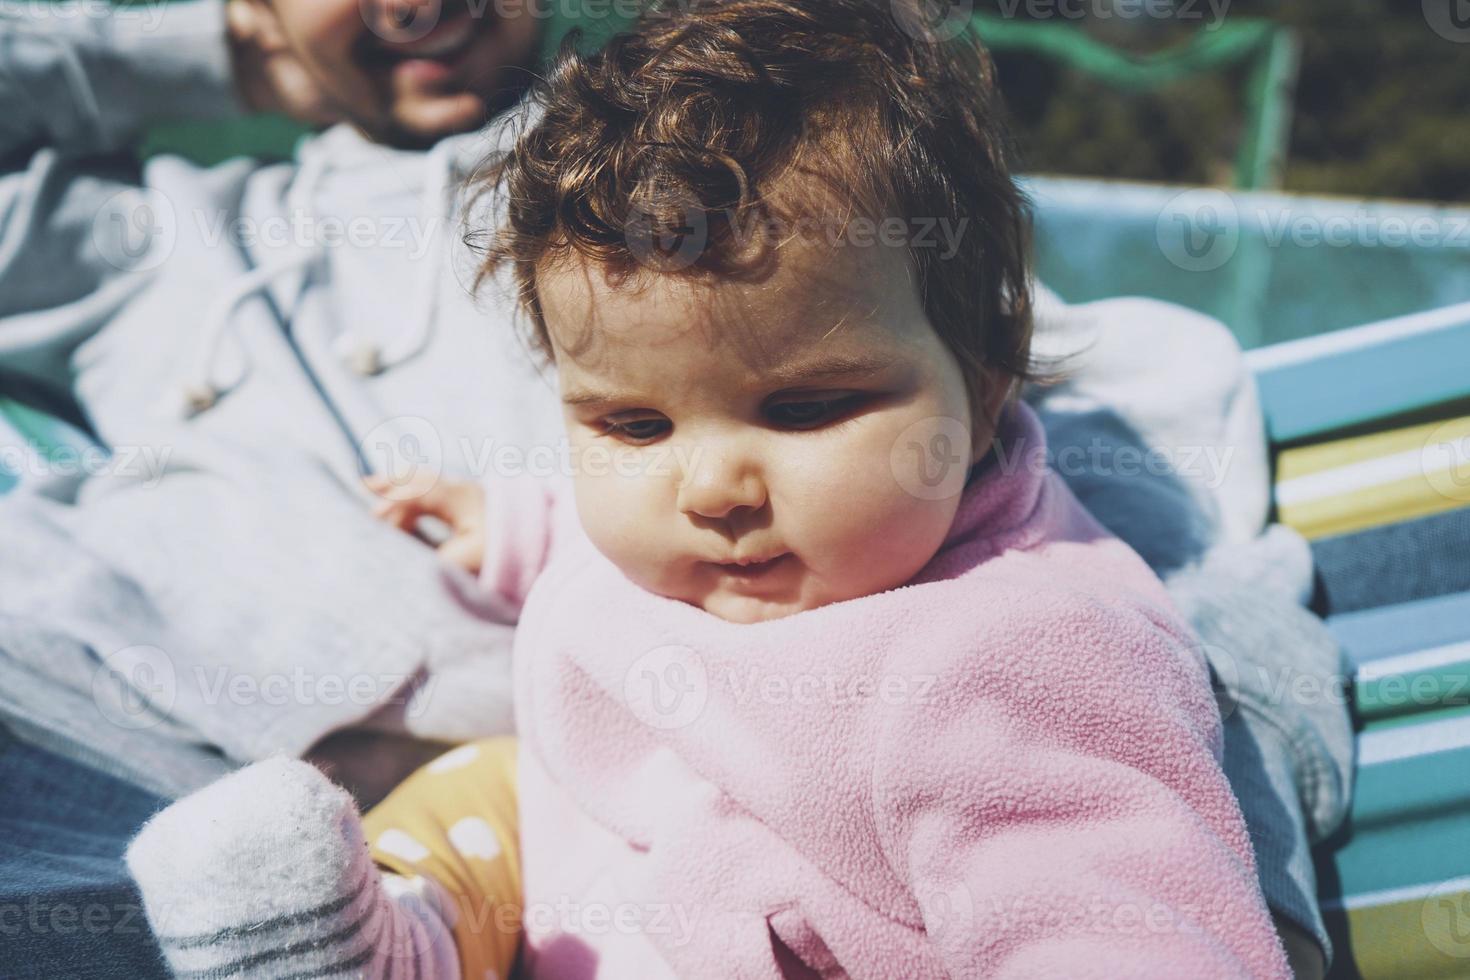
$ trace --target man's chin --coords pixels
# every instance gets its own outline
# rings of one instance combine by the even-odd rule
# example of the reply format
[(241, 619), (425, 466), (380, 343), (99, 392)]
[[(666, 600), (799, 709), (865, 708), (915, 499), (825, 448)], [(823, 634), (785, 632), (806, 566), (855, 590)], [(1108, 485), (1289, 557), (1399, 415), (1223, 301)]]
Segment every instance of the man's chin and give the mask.
[(356, 113), (348, 121), (371, 141), (403, 149), (426, 149), (447, 137), (474, 130), (484, 125), (490, 116), (483, 100), (466, 95), (457, 106), (423, 106), (394, 107), (389, 114)]
[(523, 92), (505, 90), (488, 97), (469, 92), (440, 96), (395, 107), (380, 136), (367, 129), (369, 135), (387, 144), (407, 148), (424, 148), (447, 137), (480, 129), (495, 116), (514, 105)]

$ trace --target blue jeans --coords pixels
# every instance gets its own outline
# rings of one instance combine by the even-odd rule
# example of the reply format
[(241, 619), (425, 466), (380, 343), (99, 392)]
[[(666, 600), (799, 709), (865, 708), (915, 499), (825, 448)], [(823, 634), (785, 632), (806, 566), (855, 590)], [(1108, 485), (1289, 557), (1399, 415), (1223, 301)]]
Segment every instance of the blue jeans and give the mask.
[(20, 980), (166, 980), (168, 974), (122, 858), (126, 845), (141, 824), (168, 802), (126, 782), (22, 741), (0, 726), (0, 872), (0, 978)]
[(1470, 592), (1470, 562), (1464, 557), (1470, 550), (1470, 506), (1455, 510), (1349, 534), (1320, 539), (1311, 544), (1319, 583), (1319, 600), (1326, 615), (1340, 614), (1457, 593)]

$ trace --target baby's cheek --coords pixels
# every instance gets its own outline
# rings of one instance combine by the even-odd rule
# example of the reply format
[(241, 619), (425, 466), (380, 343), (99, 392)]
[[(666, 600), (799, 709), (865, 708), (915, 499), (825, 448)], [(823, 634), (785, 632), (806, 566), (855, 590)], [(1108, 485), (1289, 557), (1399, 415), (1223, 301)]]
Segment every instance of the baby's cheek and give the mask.
[(888, 458), (894, 435), (885, 429), (843, 448), (845, 452), (806, 457), (801, 473), (793, 475), (803, 489), (797, 497), (799, 512), (778, 517), (778, 523), (796, 529), (791, 544), (804, 552), (807, 562), (850, 596), (891, 588), (911, 578), (934, 554), (951, 526), (959, 497), (934, 499), (909, 491), (896, 476)]
[(847, 519), (852, 545), (872, 570), (874, 579), (882, 579), (869, 584), (875, 588), (892, 588), (912, 577), (933, 555), (943, 541), (953, 521), (959, 498), (931, 499), (911, 493), (889, 475), (859, 490), (862, 495), (858, 506), (849, 512)]
[(640, 584), (651, 588), (658, 575), (661, 555), (666, 558), (669, 549), (662, 543), (663, 524), (656, 512), (657, 487), (646, 486), (644, 477), (579, 473), (575, 479), (575, 497), (582, 526), (594, 546), (628, 576)]

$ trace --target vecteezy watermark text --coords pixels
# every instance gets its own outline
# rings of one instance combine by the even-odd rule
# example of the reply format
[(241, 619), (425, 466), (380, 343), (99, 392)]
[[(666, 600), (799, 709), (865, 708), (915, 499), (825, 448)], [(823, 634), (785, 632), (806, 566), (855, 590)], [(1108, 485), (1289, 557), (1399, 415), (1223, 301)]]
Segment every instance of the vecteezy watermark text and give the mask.
[(16, 445), (0, 445), (0, 472), (8, 472), (25, 477), (107, 476), (139, 480), (145, 488), (156, 486), (163, 476), (172, 453), (172, 447), (140, 446), (116, 446), (110, 451), (98, 446), (42, 446), (32, 441)]
[(67, 0), (60, 2), (53, 0), (0, 0), (0, 17), (11, 17), (32, 23), (51, 21), (73, 21), (82, 19), (105, 20), (142, 20), (142, 30), (152, 32), (160, 26), (169, 0), (135, 0), (131, 3), (120, 4), (110, 0)]
[(1166, 202), (1156, 220), (1155, 237), (1160, 251), (1170, 263), (1185, 271), (1208, 272), (1222, 267), (1235, 256), (1244, 237), (1273, 250), (1288, 247), (1299, 249), (1332, 248), (1404, 249), (1408, 248), (1462, 253), (1470, 259), (1470, 210), (1445, 208), (1390, 209), (1369, 204), (1343, 204), (1330, 212), (1291, 204), (1263, 204), (1237, 198), (1218, 188), (1195, 188), (1178, 193)]

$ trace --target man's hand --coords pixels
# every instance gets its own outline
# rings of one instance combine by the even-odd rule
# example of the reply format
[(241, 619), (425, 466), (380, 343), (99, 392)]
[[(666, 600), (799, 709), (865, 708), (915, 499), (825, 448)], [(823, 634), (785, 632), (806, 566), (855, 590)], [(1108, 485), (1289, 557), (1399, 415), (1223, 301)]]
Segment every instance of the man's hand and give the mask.
[(475, 482), (447, 481), (427, 477), (416, 483), (399, 485), (384, 477), (371, 476), (364, 479), (365, 485), (382, 498), (374, 508), (375, 516), (411, 534), (418, 534), (418, 521), (424, 517), (438, 518), (448, 526), (451, 535), (436, 548), (444, 560), (477, 575), (483, 562), (485, 543), (485, 500), (483, 488)]
[(226, 0), (226, 22), (234, 64), (236, 86), (244, 103), (254, 111), (279, 113), (312, 125), (329, 125), (345, 117), (288, 43), (274, 14), (261, 0)]
[(1322, 950), (1311, 936), (1288, 919), (1272, 910), (1272, 918), (1278, 934), (1284, 945), (1295, 980), (1322, 980), (1325, 973), (1325, 965)]

